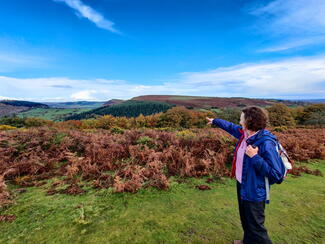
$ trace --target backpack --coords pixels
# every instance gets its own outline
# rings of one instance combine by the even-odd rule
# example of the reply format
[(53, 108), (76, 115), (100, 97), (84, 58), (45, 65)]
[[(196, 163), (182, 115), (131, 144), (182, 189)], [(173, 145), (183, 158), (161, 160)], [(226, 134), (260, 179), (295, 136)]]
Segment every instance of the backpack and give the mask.
[(282, 176), (281, 180), (277, 182), (269, 182), (269, 178), (267, 177), (265, 177), (266, 197), (266, 203), (269, 203), (270, 195), (270, 185), (275, 184), (273, 183), (281, 184), (286, 177), (288, 172), (288, 171), (292, 169), (292, 162), (288, 155), (286, 151), (278, 140), (274, 140), (268, 137), (268, 138), (263, 137), (261, 140), (264, 139), (273, 141), (276, 145), (275, 146), (277, 152), (282, 163), (282, 171), (281, 169)]
[[(286, 151), (280, 143), (278, 140), (277, 143), (276, 149), (284, 166), (285, 170), (283, 177), (283, 179), (285, 179), (287, 175), (287, 172), (292, 169), (292, 162), (288, 155)], [(281, 183), (280, 181), (279, 185)]]
[[(280, 160), (281, 160), (283, 168), (282, 173), (282, 180), (278, 182), (276, 182), (274, 183), (281, 184), (286, 177), (288, 172), (288, 171), (292, 169), (292, 162), (288, 155), (286, 151), (278, 140), (276, 140), (276, 151), (278, 152)], [(265, 177), (266, 196), (266, 203), (269, 203), (270, 195), (270, 185), (268, 177)]]

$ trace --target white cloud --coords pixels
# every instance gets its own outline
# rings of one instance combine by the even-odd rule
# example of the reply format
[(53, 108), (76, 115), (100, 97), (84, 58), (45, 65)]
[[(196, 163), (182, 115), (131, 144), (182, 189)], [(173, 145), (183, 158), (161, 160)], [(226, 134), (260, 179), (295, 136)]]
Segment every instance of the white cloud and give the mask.
[(315, 44), (324, 43), (325, 37), (325, 0), (274, 0), (266, 5), (258, 8), (251, 12), (253, 14), (259, 17), (260, 21), (258, 27), (262, 32), (266, 33), (272, 37), (286, 41), (280, 41), (277, 45), (261, 50), (267, 52), (271, 52), (287, 50), (293, 48), (311, 45)]
[(268, 30), (271, 30), (275, 33), (280, 34), (285, 32), (288, 33), (293, 33), (302, 34), (301, 32), (313, 34), (325, 34), (325, 1), (321, 0), (275, 0), (264, 6), (255, 10), (251, 13), (267, 18), (270, 22), (267, 24), (270, 24)]
[(114, 28), (114, 24), (112, 21), (105, 19), (105, 17), (97, 11), (86, 5), (80, 0), (55, 0), (53, 1), (59, 2), (63, 2), (73, 9), (76, 10), (76, 14), (77, 16), (85, 18), (94, 23), (97, 27), (108, 30), (115, 33), (120, 33), (119, 31)]
[(322, 97), (325, 95), (325, 56), (301, 58), (293, 58), (285, 60), (273, 62), (255, 63), (250, 63), (203, 72), (183, 73), (181, 79), (184, 84), (195, 84), (201, 88), (201, 91), (210, 89), (214, 92), (218, 91), (229, 96), (267, 97), (277, 97), (281, 98), (292, 97)]
[(289, 41), (273, 46), (269, 47), (259, 50), (259, 52), (276, 52), (283, 51), (296, 48), (299, 48), (311, 45), (317, 45), (325, 42), (325, 35), (324, 37), (313, 37), (300, 39)]
[(9, 77), (4, 76), (0, 77), (0, 96), (7, 97), (19, 97), (25, 100), (42, 101), (47, 101), (92, 100), (103, 101), (115, 98), (124, 99), (128, 99), (135, 96), (144, 95), (160, 95), (164, 94), (175, 95), (191, 95), (229, 97), (239, 96), (242, 97), (277, 98), (288, 98), (292, 99), (303, 98), (320, 98), (325, 97), (325, 56), (315, 56), (317, 57), (292, 58), (273, 62), (253, 63), (249, 63), (199, 72), (186, 72), (180, 74), (172, 80), (158, 85), (153, 85), (135, 84), (122, 80), (95, 79), (93, 80), (80, 80), (56, 77), (48, 78), (30, 78), (26, 79)]
[(96, 100), (96, 98), (92, 96), (92, 94), (96, 94), (98, 92), (95, 90), (83, 90), (85, 91), (81, 91), (71, 94), (70, 98), (71, 97), (74, 100), (78, 101), (83, 100)]

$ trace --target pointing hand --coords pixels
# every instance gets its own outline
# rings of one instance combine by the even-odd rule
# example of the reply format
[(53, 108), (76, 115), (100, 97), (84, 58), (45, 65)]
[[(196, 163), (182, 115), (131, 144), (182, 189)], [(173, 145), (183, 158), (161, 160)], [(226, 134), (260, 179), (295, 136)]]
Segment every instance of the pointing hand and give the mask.
[(213, 118), (206, 117), (207, 121), (208, 119), (207, 125), (211, 125), (213, 120)]

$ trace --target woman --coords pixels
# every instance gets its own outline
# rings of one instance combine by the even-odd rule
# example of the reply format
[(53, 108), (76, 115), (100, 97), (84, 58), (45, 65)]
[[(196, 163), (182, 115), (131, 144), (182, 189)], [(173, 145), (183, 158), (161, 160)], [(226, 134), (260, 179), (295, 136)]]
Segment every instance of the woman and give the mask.
[(282, 179), (284, 168), (276, 149), (276, 137), (265, 129), (267, 124), (267, 115), (261, 108), (253, 106), (243, 109), (240, 118), (240, 126), (224, 120), (218, 119), (207, 118), (209, 124), (213, 124), (228, 132), (239, 140), (236, 145), (232, 167), (232, 176), (237, 178), (237, 195), (241, 222), (244, 233), (243, 240), (235, 240), (233, 244), (270, 244), (272, 243), (264, 226), (265, 217), (264, 213), (265, 207), (265, 202), (268, 203), (266, 186), (269, 184), (280, 183)]

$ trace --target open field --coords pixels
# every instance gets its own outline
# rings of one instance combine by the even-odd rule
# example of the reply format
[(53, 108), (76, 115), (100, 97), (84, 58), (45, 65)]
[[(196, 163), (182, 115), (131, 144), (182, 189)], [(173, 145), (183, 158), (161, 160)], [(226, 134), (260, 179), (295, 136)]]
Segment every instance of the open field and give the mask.
[[(0, 210), (0, 215), (15, 215), (17, 219), (12, 222), (0, 222), (0, 243), (7, 243), (216, 243), (225, 244), (242, 237), (236, 199), (235, 181), (228, 178), (222, 178), (211, 183), (206, 183), (207, 177), (182, 179), (174, 176), (171, 180), (171, 186), (169, 190), (163, 191), (152, 188), (144, 189), (135, 194), (129, 193), (114, 193), (109, 189), (95, 190), (84, 184), (85, 194), (74, 196), (62, 194), (46, 195), (47, 188), (55, 179), (49, 180), (45, 186), (27, 188), (25, 193), (19, 193), (17, 186), (9, 186), (16, 194), (17, 200), (15, 204), (7, 208)], [(271, 203), (266, 206), (266, 225), (274, 244), (293, 243), (303, 243), (307, 244), (324, 243), (325, 239), (324, 225), (325, 221), (325, 182), (323, 177), (304, 174), (300, 177), (294, 177), (290, 175), (283, 184), (273, 186), (271, 190)], [(319, 169), (325, 175), (325, 160), (315, 160), (307, 165), (312, 169)], [(209, 185), (211, 190), (201, 191), (194, 187), (201, 184)]]
[(91, 108), (85, 109), (87, 108), (41, 108), (38, 108), (34, 109), (19, 113), (18, 117), (24, 118), (22, 117), (32, 117), (39, 118), (56, 121), (62, 121), (65, 117), (70, 115), (77, 114), (91, 110)]

